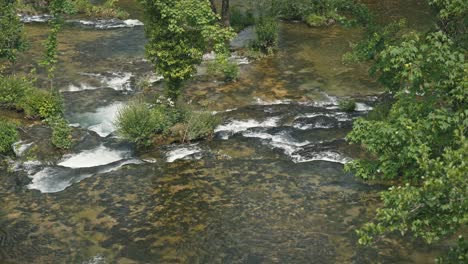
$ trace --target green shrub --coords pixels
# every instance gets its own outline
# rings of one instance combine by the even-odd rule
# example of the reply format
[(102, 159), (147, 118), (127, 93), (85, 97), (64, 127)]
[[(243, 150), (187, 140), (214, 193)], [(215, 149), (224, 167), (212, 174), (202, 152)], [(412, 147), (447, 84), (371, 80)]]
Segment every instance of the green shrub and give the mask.
[(27, 90), (24, 97), (19, 104), (20, 108), (24, 110), (26, 115), (31, 118), (38, 118), (46, 119), (51, 117), (60, 116), (63, 114), (63, 104), (61, 96), (59, 93), (53, 92), (33, 88)]
[(7, 108), (19, 108), (21, 100), (23, 99), (27, 91), (34, 88), (31, 83), (28, 79), (24, 77), (14, 76), (0, 76), (0, 107)]
[(62, 149), (69, 149), (72, 145), (72, 136), (71, 134), (72, 130), (69, 125), (69, 124), (64, 118), (60, 117), (56, 116), (58, 117), (52, 117), (48, 119), (47, 120), (52, 129), (52, 144), (56, 147)]
[(115, 0), (107, 0), (101, 5), (94, 5), (88, 0), (76, 0), (72, 3), (74, 3), (74, 8), (76, 12), (92, 17), (111, 18), (115, 18), (124, 19), (128, 18), (129, 14), (125, 11), (115, 6)]
[(231, 62), (226, 59), (216, 59), (216, 60), (208, 63), (207, 67), (207, 71), (208, 75), (215, 76), (222, 76), (224, 79), (224, 81), (229, 82), (234, 81), (238, 79), (239, 72), (239, 68), (237, 64), (233, 62)]
[(12, 145), (19, 140), (19, 135), (16, 129), (16, 125), (15, 124), (5, 120), (0, 119), (0, 153), (5, 154), (10, 153), (12, 150)]
[(169, 127), (169, 123), (163, 107), (150, 108), (149, 105), (141, 101), (135, 101), (120, 109), (117, 115), (116, 121), (117, 133), (124, 139), (136, 143), (141, 146), (150, 146), (153, 138), (155, 134), (164, 132)]
[(237, 64), (232, 62), (227, 62), (224, 66), (222, 70), (224, 75), (224, 80), (228, 82), (234, 81), (237, 80), (239, 73), (239, 68)]
[(183, 136), (182, 141), (191, 141), (200, 139), (205, 138), (210, 136), (214, 133), (214, 129), (219, 125), (221, 120), (219, 116), (215, 115), (208, 111), (189, 111), (188, 118), (184, 124), (185, 131)]
[(349, 112), (353, 112), (356, 108), (356, 104), (355, 100), (351, 99), (344, 99), (339, 102), (339, 108), (343, 111)]
[(251, 45), (254, 50), (259, 50), (266, 53), (270, 53), (276, 48), (278, 44), (279, 32), (279, 25), (277, 20), (273, 17), (260, 17), (257, 22), (255, 28), (256, 35), (256, 39), (252, 41)]
[(249, 11), (244, 12), (238, 8), (235, 7), (231, 9), (230, 18), (230, 24), (233, 29), (237, 32), (239, 32), (246, 28), (255, 24), (255, 18), (252, 11), (248, 10)]
[(328, 21), (327, 17), (320, 15), (315, 14), (311, 14), (306, 17), (305, 21), (307, 25), (314, 27), (324, 26), (327, 25), (327, 21)]
[(272, 0), (272, 13), (282, 19), (287, 20), (301, 20), (308, 14), (312, 13), (316, 9), (318, 4), (328, 0), (298, 0), (292, 1), (276, 0)]

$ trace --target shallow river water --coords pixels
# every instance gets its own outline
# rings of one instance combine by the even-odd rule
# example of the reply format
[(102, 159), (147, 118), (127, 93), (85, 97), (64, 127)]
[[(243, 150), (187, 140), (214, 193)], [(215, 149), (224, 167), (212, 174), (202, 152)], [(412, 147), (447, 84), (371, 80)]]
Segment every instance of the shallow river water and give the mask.
[[(378, 192), (388, 187), (367, 184), (343, 172), (343, 164), (363, 154), (357, 148), (349, 146), (344, 139), (355, 118), (367, 114), (372, 108), (382, 90), (367, 74), (366, 66), (343, 65), (340, 58), (363, 33), (358, 29), (346, 29), (339, 27), (313, 29), (299, 23), (281, 23), (279, 54), (251, 64), (243, 58), (236, 58), (241, 67), (241, 78), (237, 83), (227, 84), (201, 76), (189, 84), (183, 96), (195, 104), (206, 107), (223, 117), (223, 123), (217, 127), (215, 138), (210, 141), (191, 144), (162, 146), (148, 153), (136, 153), (134, 147), (115, 138), (113, 120), (118, 109), (140, 92), (136, 85), (141, 78), (151, 78), (159, 90), (161, 82), (144, 59), (144, 30), (136, 20), (123, 23), (78, 21), (68, 23), (61, 37), (60, 58), (56, 83), (65, 98), (66, 117), (73, 126), (83, 128), (81, 139), (70, 153), (47, 161), (30, 158), (14, 164), (0, 176), (0, 263), (7, 263), (429, 263), (440, 253), (440, 246), (426, 247), (420, 241), (387, 239), (376, 248), (365, 248), (357, 245), (356, 229), (371, 218), (379, 205)], [(365, 1), (387, 20), (407, 17), (410, 25), (424, 29), (430, 21), (430, 10), (420, 1), (385, 1), (385, 5), (375, 4), (381, 1)], [(46, 33), (44, 24), (28, 24), (27, 30), (33, 41), (33, 48), (25, 57), (21, 69), (28, 70), (40, 55), (40, 42)], [(358, 103), (357, 111), (350, 113), (342, 112), (337, 105), (342, 97), (354, 97)], [(35, 146), (27, 139), (16, 146), (19, 157)], [(131, 1), (121, 1), (122, 6), (134, 8)], [(140, 19), (141, 12), (136, 8), (130, 13)], [(28, 129), (42, 131), (40, 125)]]

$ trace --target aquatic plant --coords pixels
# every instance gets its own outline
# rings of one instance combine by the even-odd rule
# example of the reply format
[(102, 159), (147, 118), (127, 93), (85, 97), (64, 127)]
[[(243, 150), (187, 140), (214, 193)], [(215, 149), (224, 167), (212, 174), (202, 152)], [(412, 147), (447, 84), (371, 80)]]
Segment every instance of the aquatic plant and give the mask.
[(92, 4), (89, 0), (73, 0), (74, 7), (77, 13), (82, 14), (89, 16), (104, 18), (116, 18), (123, 19), (128, 18), (129, 14), (124, 10), (115, 6), (116, 0), (107, 0), (101, 5), (96, 5)]
[(322, 15), (313, 14), (309, 14), (305, 19), (306, 24), (310, 26), (315, 27), (324, 26), (328, 24), (328, 18)]
[(253, 13), (252, 10), (243, 11), (239, 8), (232, 8), (230, 12), (230, 26), (237, 32), (239, 32), (248, 27), (251, 26), (255, 25), (255, 18)]
[(266, 16), (262, 16), (258, 18), (255, 27), (256, 39), (251, 42), (252, 49), (260, 51), (267, 53), (272, 53), (276, 48), (278, 44), (279, 32), (279, 26), (278, 22), (275, 17)]
[(184, 130), (183, 136), (181, 139), (182, 142), (191, 141), (206, 138), (212, 136), (216, 127), (220, 124), (221, 120), (219, 116), (215, 115), (209, 111), (199, 111), (191, 110), (188, 115), (187, 120), (183, 124), (183, 132)]
[(19, 135), (17, 131), (17, 125), (13, 123), (3, 119), (0, 119), (0, 153), (5, 154), (9, 153), (12, 151), (12, 147), (13, 143), (17, 142), (19, 138)]
[(116, 120), (117, 133), (125, 140), (136, 143), (141, 146), (151, 146), (154, 135), (164, 132), (169, 127), (169, 121), (165, 113), (161, 107), (157, 107), (151, 108), (150, 105), (140, 100), (138, 100), (130, 103), (119, 110)]
[(356, 108), (356, 103), (354, 99), (342, 99), (344, 100), (340, 100), (339, 104), (339, 108), (343, 111), (349, 112), (353, 112)]
[(53, 145), (58, 148), (63, 149), (69, 149), (72, 145), (72, 136), (71, 134), (72, 130), (67, 121), (63, 118), (59, 116), (55, 116), (50, 118), (49, 119), (48, 117), (47, 122), (50, 126), (52, 130), (52, 138), (51, 140)]
[(208, 75), (210, 75), (214, 77), (218, 76), (222, 76), (224, 79), (224, 81), (229, 82), (237, 80), (239, 73), (239, 68), (237, 64), (228, 60), (227, 58), (218, 56), (215, 60), (208, 63), (207, 68)]

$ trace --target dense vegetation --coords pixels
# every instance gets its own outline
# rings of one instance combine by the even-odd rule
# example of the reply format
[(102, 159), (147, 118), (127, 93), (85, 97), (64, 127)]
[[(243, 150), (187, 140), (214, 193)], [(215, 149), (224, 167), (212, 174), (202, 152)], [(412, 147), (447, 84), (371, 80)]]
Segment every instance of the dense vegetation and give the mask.
[[(466, 50), (463, 43), (457, 42), (463, 38), (450, 28), (437, 28), (433, 32), (423, 33), (404, 30), (403, 23), (395, 23), (382, 28), (377, 26), (372, 29), (367, 40), (356, 46), (354, 53), (350, 57), (373, 61), (371, 72), (395, 99), (389, 110), (376, 119), (361, 118), (355, 122), (353, 130), (347, 137), (350, 142), (362, 145), (371, 154), (373, 158), (356, 160), (345, 167), (361, 179), (387, 181), (395, 185), (381, 194), (384, 207), (377, 210), (375, 221), (367, 224), (358, 231), (361, 244), (368, 244), (378, 238), (396, 231), (402, 234), (424, 239), (428, 243), (432, 243), (455, 233), (468, 222), (468, 187), (466, 175), (468, 147), (467, 136), (468, 115), (467, 108), (468, 102)], [(462, 10), (466, 15), (467, 4), (459, 1), (429, 1), (439, 8), (441, 19), (447, 21), (458, 20)], [(461, 253), (457, 257), (460, 263), (466, 260), (467, 249), (464, 241), (465, 249), (453, 251)]]
[(143, 147), (147, 147), (153, 144), (155, 140), (165, 139), (165, 141), (182, 142), (182, 143), (202, 139), (211, 136), (215, 128), (219, 123), (219, 117), (208, 111), (198, 111), (187, 105), (182, 106), (180, 105), (176, 106), (170, 98), (159, 97), (146, 103), (143, 99), (136, 100), (126, 106), (119, 111), (116, 121), (119, 135), (124, 139), (137, 144)]
[(211, 49), (215, 51), (220, 60), (226, 60), (229, 55), (226, 43), (234, 36), (232, 29), (224, 27), (218, 23), (218, 18), (212, 11), (210, 4), (208, 0), (201, 1), (193, 0), (188, 1), (172, 0), (140, 0), (145, 9), (146, 15), (145, 29), (148, 42), (146, 49), (148, 58), (153, 62), (156, 72), (162, 74), (167, 82), (167, 95), (175, 101), (180, 94), (184, 81), (188, 80), (196, 71), (195, 66), (201, 63), (203, 54)]

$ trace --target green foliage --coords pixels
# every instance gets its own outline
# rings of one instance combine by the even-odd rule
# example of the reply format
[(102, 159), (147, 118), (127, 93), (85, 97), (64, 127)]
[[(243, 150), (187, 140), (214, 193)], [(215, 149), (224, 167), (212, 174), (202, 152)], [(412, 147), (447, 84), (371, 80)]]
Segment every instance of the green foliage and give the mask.
[(54, 116), (47, 119), (48, 124), (49, 124), (52, 129), (52, 144), (56, 147), (62, 149), (69, 149), (72, 145), (72, 130), (70, 127), (68, 122), (62, 117), (58, 116)]
[(152, 144), (152, 140), (155, 134), (161, 133), (167, 129), (170, 123), (162, 107), (156, 107), (152, 108), (147, 104), (141, 101), (136, 101), (131, 103), (119, 110), (116, 120), (116, 125), (118, 133), (123, 139), (136, 143), (141, 146), (148, 146)]
[(437, 9), (438, 13), (439, 22), (438, 24), (440, 29), (442, 30), (452, 38), (456, 40), (458, 44), (462, 46), (466, 49), (468, 45), (468, 2), (464, 0), (429, 0), (430, 4)]
[(311, 14), (306, 17), (305, 22), (310, 26), (315, 27), (324, 26), (328, 24), (328, 20), (327, 17), (320, 15), (315, 14)]
[(130, 15), (126, 11), (119, 8), (115, 6), (116, 0), (106, 0), (103, 5), (96, 5), (92, 4), (89, 0), (75, 0), (73, 3), (75, 9), (77, 13), (84, 14), (88, 16), (104, 18), (113, 18), (126, 19)]
[(209, 75), (216, 76), (222, 76), (226, 82), (231, 82), (237, 80), (239, 73), (239, 68), (237, 64), (233, 62), (230, 62), (227, 58), (221, 57), (220, 59), (219, 55), (214, 61), (208, 63), (207, 67), (207, 71)]
[(17, 56), (18, 52), (24, 51), (28, 46), (23, 30), (23, 26), (19, 18), (16, 13), (16, 1), (4, 0), (0, 0), (0, 60), (5, 59), (12, 62), (16, 61)]
[(265, 53), (273, 53), (274, 49), (276, 49), (278, 44), (279, 32), (279, 25), (277, 20), (273, 17), (265, 16), (261, 16), (256, 23), (255, 27), (256, 39), (252, 41), (251, 45), (252, 49), (264, 52)]
[(358, 1), (352, 0), (299, 0), (293, 1), (275, 0), (271, 0), (271, 13), (280, 18), (286, 20), (302, 20), (312, 26), (321, 26), (330, 24), (335, 21), (339, 22), (346, 25), (362, 24), (365, 25), (369, 23), (371, 19), (371, 15), (366, 6)]
[(452, 247), (446, 255), (441, 257), (437, 259), (437, 263), (443, 264), (447, 263), (448, 264), (463, 264), (467, 262), (468, 260), (468, 240), (464, 239), (464, 237), (460, 235), (456, 246)]
[[(352, 51), (345, 54), (343, 57), (344, 62), (351, 63), (373, 60), (378, 56), (383, 49), (390, 45), (398, 43), (400, 37), (406, 25), (406, 20), (400, 20), (382, 27), (374, 25), (369, 27), (366, 33), (366, 36), (364, 40), (356, 44), (352, 44)], [(375, 67), (372, 67), (371, 73), (375, 73)]]
[(66, 0), (51, 0), (49, 7), (49, 11), (53, 18), (49, 21), (50, 31), (47, 39), (44, 44), (45, 50), (44, 59), (39, 63), (43, 66), (46, 67), (48, 74), (49, 79), (53, 80), (55, 71), (55, 66), (58, 60), (57, 58), (58, 46), (58, 35), (61, 30), (63, 26), (64, 21), (63, 16), (65, 14), (70, 14), (74, 12), (74, 8), (72, 3)]
[(13, 143), (17, 142), (19, 138), (19, 135), (16, 129), (16, 125), (8, 121), (1, 119), (0, 120), (0, 154), (6, 154), (11, 152)]
[(169, 137), (173, 139), (182, 142), (197, 140), (211, 136), (215, 128), (219, 124), (220, 118), (207, 111), (197, 111), (188, 106), (180, 106), (176, 108), (171, 100), (161, 97), (157, 98), (155, 104), (149, 104), (140, 100), (132, 102), (123, 108), (119, 110), (116, 120), (117, 133), (125, 140), (136, 143), (141, 147), (147, 147), (151, 145), (157, 135)]
[(27, 91), (33, 89), (32, 83), (27, 79), (29, 78), (14, 75), (12, 76), (0, 76), (0, 107), (4, 108), (15, 109), (20, 108), (20, 104), (25, 96)]
[(244, 12), (240, 9), (235, 7), (231, 9), (230, 18), (230, 24), (233, 29), (237, 32), (239, 32), (246, 28), (255, 24), (255, 18), (253, 12), (249, 10)]
[(26, 90), (25, 95), (19, 103), (17, 109), (23, 109), (26, 115), (30, 118), (39, 118), (46, 119), (52, 117), (58, 116), (62, 116), (63, 112), (63, 104), (61, 95), (58, 92), (41, 90), (36, 88), (33, 88)]
[(221, 121), (220, 117), (208, 111), (193, 111), (193, 110), (188, 113), (188, 117), (184, 123), (184, 134), (182, 142), (188, 141), (192, 141), (209, 137), (213, 135), (215, 128), (219, 125)]
[(374, 237), (397, 231), (403, 235), (409, 233), (431, 243), (456, 232), (459, 227), (468, 223), (468, 188), (466, 179), (468, 146), (466, 138), (468, 123), (466, 73), (465, 51), (459, 49), (448, 36), (441, 32), (436, 32), (424, 35), (409, 33), (394, 41), (384, 41), (374, 55), (375, 63), (373, 69), (380, 82), (394, 95), (395, 101), (387, 115), (380, 120), (360, 119), (355, 122), (352, 131), (347, 137), (350, 142), (360, 144), (373, 155), (375, 159), (357, 160), (347, 164), (346, 169), (354, 172), (356, 176), (368, 180), (391, 180), (399, 184), (381, 194), (384, 207), (377, 211), (375, 222), (366, 224), (359, 232), (361, 244), (370, 244)]
[(61, 95), (57, 92), (41, 90), (34, 87), (31, 80), (26, 77), (13, 75), (11, 76), (0, 76), (0, 107), (9, 109), (24, 110), (25, 114), (30, 118), (39, 118), (46, 119), (55, 116), (61, 116), (63, 112), (63, 105)]
[(354, 99), (344, 99), (339, 102), (339, 107), (342, 111), (351, 112), (355, 111), (356, 107), (356, 103)]
[(235, 35), (230, 28), (223, 28), (219, 23), (219, 18), (212, 11), (208, 0), (139, 0), (145, 9), (146, 17), (145, 29), (148, 42), (146, 49), (147, 56), (154, 65), (156, 72), (161, 73), (168, 83), (167, 88), (167, 93), (169, 97), (176, 99), (180, 93), (184, 81), (190, 78), (197, 71), (195, 66), (201, 63), (203, 54), (212, 48), (216, 54), (228, 54), (227, 42)]

